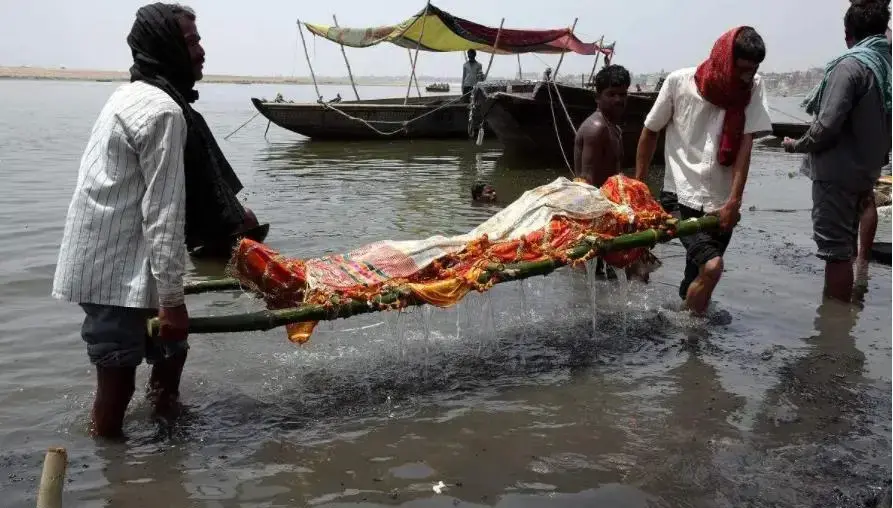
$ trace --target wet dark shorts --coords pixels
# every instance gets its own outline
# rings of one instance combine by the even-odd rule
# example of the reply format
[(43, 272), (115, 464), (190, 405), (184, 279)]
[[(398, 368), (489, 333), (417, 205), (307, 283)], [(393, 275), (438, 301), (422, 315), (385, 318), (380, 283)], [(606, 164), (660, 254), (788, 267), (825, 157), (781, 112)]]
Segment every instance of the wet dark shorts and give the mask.
[(177, 342), (159, 343), (150, 339), (147, 334), (146, 320), (156, 315), (156, 310), (89, 304), (80, 304), (86, 314), (82, 327), (81, 335), (87, 346), (88, 357), (93, 365), (104, 367), (132, 367), (140, 365), (144, 357), (150, 365), (160, 358), (165, 358), (189, 348), (187, 341)]
[(863, 210), (872, 194), (872, 190), (861, 192), (853, 191), (844, 189), (832, 183), (820, 181), (814, 181), (812, 187), (813, 204), (812, 215), (814, 239), (817, 245), (817, 257), (827, 261), (849, 261), (856, 255), (860, 217)]
[[(699, 232), (695, 234), (678, 238), (686, 250), (686, 265), (684, 278), (680, 288), (680, 296), (684, 299), (690, 284), (698, 276), (701, 266), (711, 259), (723, 256), (730, 242), (732, 236), (731, 232)], [(669, 213), (679, 220), (684, 220), (692, 218), (699, 218), (705, 215), (705, 212), (679, 204), (677, 196), (673, 193), (662, 192), (660, 196), (661, 205)]]

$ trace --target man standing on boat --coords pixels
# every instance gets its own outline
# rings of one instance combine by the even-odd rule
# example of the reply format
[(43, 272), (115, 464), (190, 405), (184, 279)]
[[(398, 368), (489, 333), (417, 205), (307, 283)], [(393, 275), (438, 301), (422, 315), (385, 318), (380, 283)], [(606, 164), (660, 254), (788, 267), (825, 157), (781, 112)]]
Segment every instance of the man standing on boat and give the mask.
[[(864, 244), (872, 242), (877, 219), (870, 209), (874, 207), (873, 190), (891, 147), (891, 45), (887, 34), (890, 17), (889, 2), (885, 0), (854, 0), (844, 16), (845, 40), (848, 50), (827, 66), (823, 80), (804, 103), (807, 112), (816, 116), (807, 132), (798, 141), (786, 137), (782, 144), (787, 152), (806, 153), (801, 170), (812, 180), (813, 209), (812, 213), (814, 237), (818, 250), (817, 255), (826, 262), (824, 289), (825, 297), (848, 302), (852, 299), (854, 282), (853, 261), (860, 250), (860, 272), (867, 270), (867, 253)], [(861, 221), (863, 232), (863, 248), (857, 249)]]
[[(467, 61), (463, 64), (462, 87), (462, 92), (463, 96), (470, 93), (478, 82), (483, 81), (484, 77), (482, 65), (480, 62), (476, 61), (476, 50), (470, 48), (467, 52)], [(470, 97), (466, 97), (466, 100), (470, 100)]]
[[(174, 416), (178, 404), (180, 378), (188, 351), (187, 336), (188, 319), (183, 287), (187, 246), (222, 240), (254, 219), (235, 197), (241, 185), (224, 158), (203, 118), (190, 106), (198, 97), (193, 84), (202, 78), (204, 55), (192, 10), (182, 6), (156, 3), (140, 8), (127, 40), (132, 52), (131, 82), (120, 86), (107, 101), (96, 122), (82, 158), (74, 194), (69, 207), (52, 290), (53, 297), (80, 304), (86, 314), (81, 331), (89, 358), (97, 372), (97, 388), (91, 416), (91, 433), (103, 437), (121, 437), (124, 414), (135, 390), (135, 370), (144, 358), (153, 366), (146, 392), (160, 417)], [(149, 341), (145, 321), (156, 314), (160, 321), (159, 341)]]
[(645, 181), (656, 146), (659, 132), (666, 128), (665, 150), (666, 168), (661, 197), (663, 207), (678, 218), (685, 219), (711, 214), (719, 215), (721, 232), (701, 233), (680, 239), (687, 252), (685, 273), (679, 289), (680, 296), (694, 314), (704, 314), (724, 269), (723, 256), (730, 242), (733, 229), (739, 221), (742, 197), (749, 170), (753, 136), (757, 132), (770, 132), (772, 128), (763, 83), (756, 72), (765, 57), (765, 45), (760, 35), (752, 27), (738, 27), (723, 34), (716, 42), (708, 59), (695, 68), (680, 69), (669, 74), (664, 81), (655, 103), (645, 120), (637, 151), (636, 178)]

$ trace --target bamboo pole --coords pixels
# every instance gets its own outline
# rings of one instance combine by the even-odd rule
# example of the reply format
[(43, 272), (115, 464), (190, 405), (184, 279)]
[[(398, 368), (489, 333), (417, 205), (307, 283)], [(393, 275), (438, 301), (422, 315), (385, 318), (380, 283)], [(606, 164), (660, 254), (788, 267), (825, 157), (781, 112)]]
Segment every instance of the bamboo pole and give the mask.
[[(399, 302), (408, 305), (423, 305), (427, 303), (416, 298), (408, 288), (398, 288), (375, 297), (371, 300), (332, 301), (330, 305), (306, 305), (289, 309), (265, 310), (237, 315), (202, 317), (189, 317), (188, 334), (224, 333), (254, 331), (265, 331), (292, 323), (338, 319), (383, 310)], [(667, 229), (650, 229), (609, 239), (587, 237), (566, 252), (567, 258), (571, 260), (580, 260), (589, 256), (642, 247), (648, 247), (680, 237), (718, 228), (720, 219), (714, 215), (708, 215), (697, 219), (682, 221), (670, 220), (667, 224)], [(546, 259), (533, 262), (526, 262), (504, 265), (490, 264), (478, 278), (479, 285), (491, 282), (496, 284), (523, 279), (538, 275), (546, 275), (567, 264), (564, 260)], [(147, 324), (149, 336), (157, 336), (159, 326), (157, 318), (151, 318)]]
[[(413, 81), (414, 79), (416, 89), (417, 91), (418, 97), (422, 97), (422, 96), (418, 82), (416, 76), (412, 76)], [(407, 52), (410, 63), (412, 66), (412, 51), (408, 48), (407, 47)]]
[(413, 80), (415, 77), (415, 73), (418, 55), (425, 29), (427, 19), (427, 15), (430, 5), (430, 0), (428, 0), (424, 9), (422, 17), (423, 22), (421, 26), (419, 37), (416, 45), (415, 52), (412, 63), (410, 80), (409, 80), (404, 101), (404, 105), (407, 104)]
[(305, 56), (310, 72), (313, 82), (317, 97), (317, 101), (321, 100), (321, 96), (310, 59), (308, 50), (306, 44), (302, 29), (300, 20), (297, 18), (297, 24), (303, 48)]
[(494, 41), (493, 50), (490, 55), (488, 65), (484, 74), (484, 80), (486, 81), (497, 49), (501, 34), (505, 18), (503, 17), (501, 20), (497, 33), (496, 37)]
[[(355, 82), (353, 77), (351, 68), (343, 44), (339, 43), (341, 50), (347, 69), (349, 76), (350, 81), (357, 100), (359, 101), (360, 99)], [(335, 27), (339, 27), (336, 15), (333, 13), (333, 20)]]
[(604, 38), (603, 34), (600, 39), (598, 47), (598, 51), (595, 57), (592, 69), (589, 76), (587, 83), (592, 83), (593, 77), (595, 75), (600, 55), (601, 57)]
[[(566, 42), (564, 50), (561, 54), (558, 62), (554, 71), (552, 75), (552, 81), (557, 81), (558, 72), (567, 51), (567, 44)], [(578, 21), (578, 18), (575, 18), (573, 23), (570, 29), (569, 36), (573, 36), (576, 25)]]
[(36, 503), (36, 508), (62, 508), (62, 494), (67, 464), (67, 453), (64, 447), (52, 447), (47, 450), (43, 466)]

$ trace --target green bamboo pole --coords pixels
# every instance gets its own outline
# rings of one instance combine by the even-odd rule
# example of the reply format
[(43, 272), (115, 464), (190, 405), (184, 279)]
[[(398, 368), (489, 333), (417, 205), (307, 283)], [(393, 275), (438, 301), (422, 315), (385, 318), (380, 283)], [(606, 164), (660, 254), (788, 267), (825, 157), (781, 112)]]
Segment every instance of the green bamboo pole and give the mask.
[[(265, 331), (292, 323), (332, 320), (383, 310), (399, 302), (409, 306), (422, 305), (427, 303), (415, 297), (408, 288), (399, 288), (375, 297), (372, 301), (356, 300), (341, 302), (335, 296), (330, 306), (316, 305), (304, 305), (299, 307), (276, 310), (264, 310), (243, 314), (224, 316), (190, 317), (188, 334), (225, 333), (255, 331)], [(591, 254), (600, 254), (642, 247), (651, 247), (658, 243), (667, 242), (677, 237), (687, 236), (702, 231), (716, 230), (719, 226), (718, 216), (708, 215), (697, 219), (682, 221), (670, 220), (666, 229), (651, 229), (607, 239), (588, 237), (567, 251), (567, 258), (573, 260), (581, 259)], [(567, 264), (562, 260), (545, 259), (540, 261), (490, 265), (478, 278), (478, 283), (485, 284), (492, 281), (496, 284), (550, 273)], [(235, 279), (220, 279), (207, 282), (203, 289), (216, 285), (230, 289)], [(151, 318), (148, 323), (149, 336), (155, 337), (158, 333), (158, 318)]]

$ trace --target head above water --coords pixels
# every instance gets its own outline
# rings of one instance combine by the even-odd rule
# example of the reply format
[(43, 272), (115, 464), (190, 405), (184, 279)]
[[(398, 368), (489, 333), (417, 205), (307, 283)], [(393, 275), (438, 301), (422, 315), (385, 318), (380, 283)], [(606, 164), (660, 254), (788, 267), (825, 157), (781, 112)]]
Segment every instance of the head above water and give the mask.
[(184, 94), (191, 90), (195, 82), (202, 79), (205, 55), (197, 29), (195, 11), (188, 7), (177, 4), (154, 3), (143, 6), (137, 11), (135, 20), (127, 39), (135, 63), (131, 70), (132, 78), (136, 75), (148, 78), (160, 77), (165, 79)]
[(598, 107), (604, 117), (613, 122), (619, 122), (625, 113), (628, 94), (628, 90), (631, 84), (631, 75), (623, 66), (611, 64), (604, 67), (595, 75), (595, 82), (596, 100)]
[(476, 57), (476, 50), (473, 49), (469, 49), (467, 52), (467, 57), (469, 61), (475, 61)]
[(872, 36), (886, 36), (891, 16), (889, 0), (851, 0), (851, 4), (844, 15), (845, 40), (847, 47), (850, 48), (865, 39)]
[(475, 183), (472, 189), (472, 199), (476, 201), (494, 201), (496, 197), (495, 189), (488, 183), (479, 181)]

